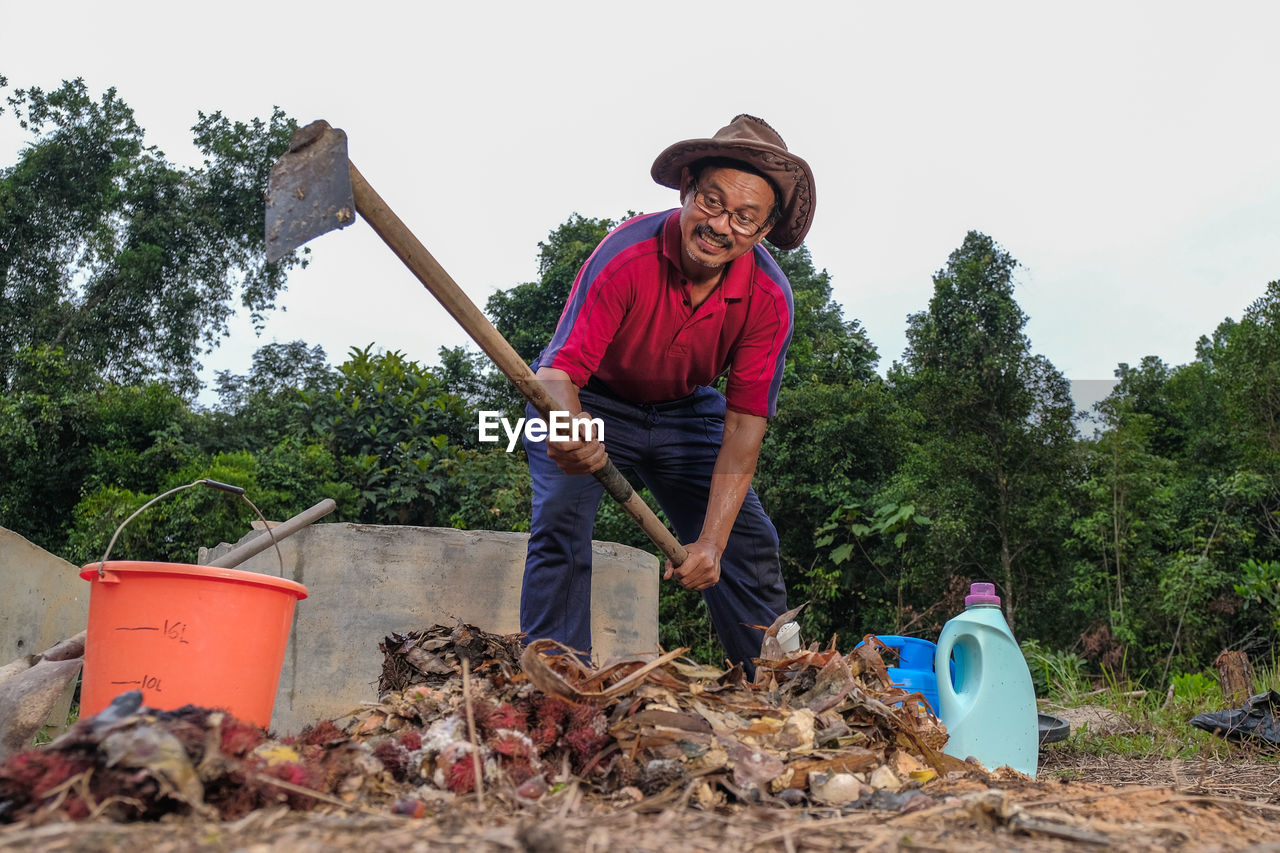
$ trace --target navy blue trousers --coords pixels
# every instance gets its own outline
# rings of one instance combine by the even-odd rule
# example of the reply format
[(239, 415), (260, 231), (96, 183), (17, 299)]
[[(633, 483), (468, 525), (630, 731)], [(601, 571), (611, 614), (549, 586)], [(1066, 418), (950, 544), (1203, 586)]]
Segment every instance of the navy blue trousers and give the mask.
[[(593, 390), (591, 385), (579, 391), (583, 410), (604, 422), (604, 443), (611, 459), (622, 472), (635, 473), (657, 499), (681, 542), (692, 542), (699, 536), (707, 505), (712, 472), (721, 443), (726, 408), (724, 397), (712, 387), (700, 387), (687, 398), (660, 404), (636, 404)], [(521, 596), (521, 629), (531, 639), (552, 638), (582, 653), (591, 651), (591, 537), (603, 487), (592, 475), (566, 476), (546, 454), (545, 443), (525, 441), (532, 479), (532, 521)], [(702, 593), (714, 627), (730, 661), (747, 665), (759, 654), (764, 631), (786, 608), (786, 592), (781, 573), (777, 532), (752, 488), (747, 494), (722, 557), (720, 582)]]

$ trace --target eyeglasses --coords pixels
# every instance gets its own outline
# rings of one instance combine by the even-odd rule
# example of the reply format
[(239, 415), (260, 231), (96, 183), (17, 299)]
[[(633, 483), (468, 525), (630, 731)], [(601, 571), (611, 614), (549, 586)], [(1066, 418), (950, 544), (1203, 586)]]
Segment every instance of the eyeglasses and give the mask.
[(712, 219), (718, 218), (722, 214), (728, 214), (728, 222), (733, 231), (743, 236), (753, 237), (770, 224), (773, 216), (767, 217), (762, 224), (751, 216), (740, 212), (728, 210), (720, 199), (713, 195), (708, 195), (699, 189), (695, 181), (690, 183), (694, 192), (694, 204)]

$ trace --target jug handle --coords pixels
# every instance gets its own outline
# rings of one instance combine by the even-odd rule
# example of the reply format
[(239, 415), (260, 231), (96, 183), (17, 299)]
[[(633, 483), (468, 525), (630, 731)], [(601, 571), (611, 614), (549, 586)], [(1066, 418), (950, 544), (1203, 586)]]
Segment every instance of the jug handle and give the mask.
[(940, 637), (935, 653), (934, 667), (940, 706), (944, 697), (950, 702), (955, 702), (958, 696), (952, 678), (952, 673), (950, 657), (955, 644), (955, 635), (947, 637)]

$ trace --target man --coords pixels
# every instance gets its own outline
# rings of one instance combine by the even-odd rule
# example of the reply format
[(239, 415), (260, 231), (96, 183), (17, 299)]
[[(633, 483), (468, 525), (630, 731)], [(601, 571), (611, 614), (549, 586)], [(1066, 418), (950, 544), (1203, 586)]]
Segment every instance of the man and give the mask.
[[(750, 486), (768, 417), (773, 416), (793, 322), (790, 284), (760, 241), (788, 250), (799, 245), (810, 227), (814, 206), (814, 182), (806, 161), (790, 153), (776, 131), (759, 118), (741, 114), (710, 138), (679, 141), (660, 154), (650, 170), (655, 182), (679, 190), (680, 208), (630, 219), (606, 236), (580, 271), (552, 339), (533, 366), (559, 407), (579, 418), (601, 418), (604, 440), (526, 442), (533, 485), (533, 515), (522, 591), (521, 628), (531, 639), (549, 637), (581, 652), (590, 652), (591, 533), (603, 486), (590, 474), (611, 458), (619, 469), (636, 473), (659, 502), (689, 554), (682, 566), (665, 565), (664, 577), (701, 592), (729, 659), (753, 671), (751, 659), (759, 655), (763, 631), (787, 607), (775, 530)], [(710, 387), (720, 376), (728, 376), (725, 396)]]

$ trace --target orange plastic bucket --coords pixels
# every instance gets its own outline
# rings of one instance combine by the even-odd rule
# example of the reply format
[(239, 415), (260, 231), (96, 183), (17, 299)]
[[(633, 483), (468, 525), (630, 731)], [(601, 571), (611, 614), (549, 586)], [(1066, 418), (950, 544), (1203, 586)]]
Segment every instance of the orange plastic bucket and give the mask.
[(81, 694), (81, 716), (98, 713), (120, 694), (140, 688), (146, 707), (173, 710), (188, 704), (225, 709), (236, 717), (269, 727), (296, 602), (307, 597), (306, 587), (291, 580), (233, 569), (158, 562), (111, 561), (84, 566), (80, 576), (92, 583)]

